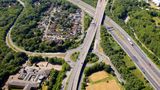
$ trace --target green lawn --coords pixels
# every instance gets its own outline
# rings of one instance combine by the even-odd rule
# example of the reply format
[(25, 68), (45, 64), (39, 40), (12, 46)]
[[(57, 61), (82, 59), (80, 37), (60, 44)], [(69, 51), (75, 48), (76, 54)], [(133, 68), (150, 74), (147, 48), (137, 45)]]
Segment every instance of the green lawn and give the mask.
[(94, 7), (96, 7), (97, 3), (98, 0), (82, 0), (85, 2), (88, 4), (89, 4)]
[(76, 62), (77, 59), (80, 53), (81, 52), (74, 52), (70, 57), (72, 61)]

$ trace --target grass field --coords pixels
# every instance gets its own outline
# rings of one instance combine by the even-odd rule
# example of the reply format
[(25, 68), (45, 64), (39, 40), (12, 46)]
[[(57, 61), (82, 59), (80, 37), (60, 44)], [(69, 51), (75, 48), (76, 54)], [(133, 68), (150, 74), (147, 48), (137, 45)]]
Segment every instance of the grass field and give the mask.
[(89, 78), (89, 82), (87, 88), (86, 86), (86, 90), (123, 90), (123, 87), (117, 82), (116, 78), (104, 71), (100, 71), (95, 73), (94, 73), (87, 78)]
[(91, 82), (95, 82), (103, 79), (109, 77), (109, 76), (105, 71), (101, 71), (96, 73), (95, 73), (90, 76), (89, 75), (89, 79)]
[(111, 81), (102, 82), (91, 85), (87, 87), (86, 86), (86, 90), (122, 90), (120, 86), (121, 85), (117, 85), (119, 84), (115, 81), (117, 80), (109, 80)]
[(76, 62), (77, 59), (80, 53), (81, 52), (74, 52), (70, 57), (72, 61)]
[(97, 3), (98, 0), (82, 0), (88, 4), (90, 4), (92, 6), (96, 7)]

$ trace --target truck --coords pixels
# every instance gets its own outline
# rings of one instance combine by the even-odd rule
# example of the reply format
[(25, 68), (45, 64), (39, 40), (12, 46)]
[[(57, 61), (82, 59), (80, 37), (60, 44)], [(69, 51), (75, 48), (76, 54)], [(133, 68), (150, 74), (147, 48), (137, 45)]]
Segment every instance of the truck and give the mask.
[(133, 44), (130, 38), (127, 38), (127, 39), (132, 46), (133, 46)]

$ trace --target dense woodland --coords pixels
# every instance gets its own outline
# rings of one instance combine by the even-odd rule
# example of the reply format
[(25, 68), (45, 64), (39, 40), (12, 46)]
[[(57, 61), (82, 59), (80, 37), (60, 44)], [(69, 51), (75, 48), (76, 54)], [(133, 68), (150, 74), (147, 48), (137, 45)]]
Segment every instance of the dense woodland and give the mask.
[(135, 66), (129, 67), (128, 66), (126, 61), (125, 63), (126, 59), (125, 61), (126, 54), (114, 40), (104, 27), (102, 27), (101, 30), (101, 45), (103, 49), (106, 54), (107, 55), (109, 56), (111, 61), (115, 67), (116, 67), (118, 71), (122, 76), (122, 78), (127, 82), (124, 85), (125, 89), (128, 90), (152, 90), (151, 86), (148, 83), (147, 85), (148, 81), (144, 80), (146, 81), (139, 80), (141, 79), (134, 74), (133, 75), (133, 71), (137, 68)]
[(56, 51), (62, 52), (70, 48), (75, 47), (81, 42), (75, 42), (75, 40), (66, 40), (60, 44), (57, 45), (56, 42), (52, 41), (42, 41), (43, 31), (37, 29), (37, 22), (43, 17), (43, 13), (48, 10), (51, 6), (51, 4), (55, 7), (61, 5), (66, 12), (75, 12), (76, 7), (71, 4), (65, 0), (39, 0), (40, 5), (35, 4), (34, 0), (23, 0), (25, 3), (26, 7), (22, 13), (20, 17), (16, 23), (15, 27), (13, 29), (12, 34), (12, 38), (13, 40), (16, 44), (17, 45), (23, 48), (28, 51), (45, 52), (58, 52)]
[[(138, 2), (138, 0), (115, 0), (114, 4), (112, 4), (112, 1), (114, 0), (109, 0), (109, 3), (107, 4), (106, 13), (108, 15), (128, 32), (134, 39), (136, 37), (132, 34), (135, 33), (136, 33), (141, 42), (145, 44), (147, 48), (151, 50), (155, 55), (154, 55), (150, 53), (144, 48), (142, 46), (142, 48), (156, 64), (160, 66), (160, 60), (157, 58), (160, 58), (160, 40), (160, 11), (158, 10), (153, 9), (149, 8), (149, 5), (142, 1), (143, 2)], [(126, 25), (123, 20), (125, 20), (128, 15), (130, 18)], [(140, 46), (142, 45), (137, 41)]]
[(22, 53), (16, 53), (14, 52), (6, 46), (5, 40), (6, 34), (9, 29), (12, 25), (18, 16), (21, 12), (22, 10), (22, 6), (15, 1), (17, 0), (0, 0), (0, 44), (1, 42), (0, 47), (0, 88), (4, 82), (8, 77), (10, 74), (14, 74), (17, 70), (19, 70), (21, 64), (23, 64), (27, 59), (27, 58), (26, 54)]

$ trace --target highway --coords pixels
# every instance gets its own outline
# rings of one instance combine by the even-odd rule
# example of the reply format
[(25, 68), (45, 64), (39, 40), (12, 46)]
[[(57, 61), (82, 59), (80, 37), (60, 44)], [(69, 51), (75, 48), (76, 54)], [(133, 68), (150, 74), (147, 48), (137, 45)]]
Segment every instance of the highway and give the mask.
[(74, 68), (73, 69), (71, 76), (69, 80), (69, 84), (68, 85), (67, 90), (77, 90), (79, 86), (81, 75), (83, 73), (81, 73), (84, 63), (85, 59), (87, 55), (93, 40), (95, 36), (96, 32), (100, 26), (103, 18), (105, 8), (106, 4), (105, 0), (99, 0), (97, 4), (97, 9), (96, 7), (95, 15), (91, 23), (89, 29), (88, 27), (87, 33), (82, 45), (83, 45), (81, 49), (80, 54), (78, 58), (77, 62)]
[[(160, 90), (160, 70), (158, 68), (148, 57), (140, 48), (130, 36), (117, 24), (111, 19), (107, 16), (106, 15), (104, 25), (106, 28), (111, 27), (113, 27), (113, 29), (108, 31), (110, 32), (110, 33), (117, 42), (127, 54), (128, 54), (135, 64), (141, 71), (146, 78), (156, 90)], [(81, 8), (82, 9), (86, 12), (93, 17), (94, 17), (95, 9), (89, 5), (80, 0), (76, 1), (78, 0), (67, 0)], [(131, 43), (132, 41), (133, 45), (131, 45), (130, 41)], [(128, 40), (128, 38), (131, 40), (131, 41)]]
[(99, 57), (99, 61), (102, 62), (104, 60), (109, 64), (114, 71), (114, 72), (116, 76), (119, 81), (120, 82), (126, 83), (125, 82), (125, 81), (121, 76), (121, 75), (117, 70), (116, 68), (112, 63), (109, 57), (105, 55), (105, 53), (99, 50), (101, 49), (98, 48), (102, 47), (100, 45), (100, 39), (101, 41), (100, 34), (100, 30), (101, 29), (97, 30), (96, 37), (95, 38), (94, 47), (92, 52), (98, 56)]

